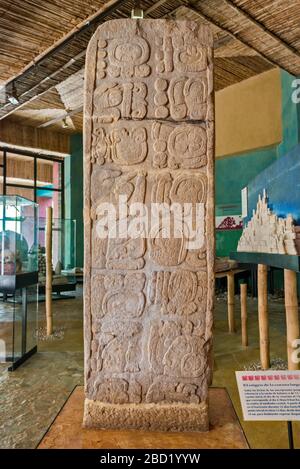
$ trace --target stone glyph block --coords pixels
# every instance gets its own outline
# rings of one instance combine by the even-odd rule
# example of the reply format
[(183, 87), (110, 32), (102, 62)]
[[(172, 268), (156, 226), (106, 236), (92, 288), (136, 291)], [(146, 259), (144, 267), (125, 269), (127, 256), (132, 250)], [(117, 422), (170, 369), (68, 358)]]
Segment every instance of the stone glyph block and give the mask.
[[(214, 131), (212, 33), (206, 26), (187, 21), (125, 19), (109, 21), (98, 28), (89, 45), (86, 58), (84, 135), (85, 143), (84, 167), (85, 179), (85, 282), (84, 323), (85, 353), (85, 426), (104, 428), (133, 428), (182, 431), (208, 431), (208, 387), (211, 378), (212, 318), (214, 287)], [(199, 214), (203, 223), (203, 241), (199, 247), (189, 247), (184, 238), (162, 237), (159, 226), (153, 228), (151, 237), (121, 237), (101, 239), (97, 230), (100, 205), (109, 203), (117, 208), (121, 196), (126, 196), (126, 209), (137, 202), (148, 207), (158, 203), (202, 205)], [(119, 227), (132, 219), (127, 212), (116, 220)]]

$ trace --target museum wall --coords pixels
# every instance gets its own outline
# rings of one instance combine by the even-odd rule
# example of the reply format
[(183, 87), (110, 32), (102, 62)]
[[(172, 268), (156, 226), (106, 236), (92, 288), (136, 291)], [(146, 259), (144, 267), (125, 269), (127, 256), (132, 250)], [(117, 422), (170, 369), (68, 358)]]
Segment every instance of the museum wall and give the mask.
[(280, 143), (282, 138), (281, 106), (281, 94), (280, 69), (274, 69), (218, 91), (215, 95), (216, 117), (216, 158), (236, 154), (274, 145)]
[(51, 131), (45, 129), (37, 128), (31, 126), (21, 125), (8, 118), (0, 121), (0, 144), (8, 144), (17, 147), (29, 149), (39, 150), (46, 153), (51, 152), (56, 152), (64, 154), (69, 154), (70, 146), (70, 141), (69, 136), (70, 135)]
[(71, 135), (70, 150), (71, 148), (71, 156), (65, 158), (65, 218), (76, 219), (76, 267), (83, 267), (83, 255), (84, 251), (83, 244), (83, 143), (81, 134)]
[[(273, 147), (268, 148), (224, 158), (225, 159), (217, 159), (216, 164), (216, 216), (226, 216), (241, 215), (241, 189), (247, 185), (253, 178), (271, 164), (277, 157), (277, 150), (274, 145)], [(223, 230), (216, 233), (216, 250), (218, 256), (228, 256), (230, 252), (236, 249), (237, 243), (241, 234), (241, 230)]]
[(272, 211), (279, 217), (287, 217), (290, 213), (298, 226), (300, 223), (300, 160), (299, 156), (300, 152), (300, 145), (298, 144), (281, 158), (279, 158), (271, 165), (253, 179), (248, 185), (248, 216), (245, 220), (249, 221), (252, 217), (252, 212), (256, 209), (258, 197), (266, 190), (269, 201), (269, 205)]
[[(299, 117), (299, 110), (300, 106), (293, 103), (291, 97), (294, 90), (292, 87), (293, 76), (284, 71), (280, 71), (280, 77), (281, 91), (277, 89), (277, 93), (280, 97), (281, 101), (281, 110), (280, 108), (282, 137), (281, 142), (268, 147), (265, 145), (261, 148), (222, 157), (218, 156), (216, 162), (216, 215), (241, 215), (241, 198), (240, 191), (244, 187), (262, 171), (279, 158), (285, 155), (300, 142), (299, 135), (300, 122)], [(226, 256), (235, 249), (242, 230), (223, 230), (216, 233), (216, 245), (217, 255), (222, 256)], [(250, 82), (254, 79), (249, 79), (242, 83)], [(240, 85), (234, 85), (230, 88), (234, 89)], [(255, 78), (264, 77), (265, 73)]]

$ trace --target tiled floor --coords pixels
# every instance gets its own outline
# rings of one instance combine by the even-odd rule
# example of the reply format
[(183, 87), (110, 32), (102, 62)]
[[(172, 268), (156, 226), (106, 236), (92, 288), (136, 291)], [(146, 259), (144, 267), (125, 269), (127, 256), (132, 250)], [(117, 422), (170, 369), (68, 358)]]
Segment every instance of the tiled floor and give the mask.
[[(35, 448), (76, 385), (83, 383), (83, 341), (82, 296), (75, 299), (54, 301), (53, 305), (54, 313), (54, 324), (56, 328), (63, 328), (63, 340), (40, 341), (38, 345), (38, 353), (32, 357), (15, 371), (11, 373), (5, 372), (5, 366), (1, 364), (0, 373), (0, 448)], [(44, 303), (39, 303), (39, 321), (41, 326), (44, 322), (45, 314)]]
[[(79, 295), (76, 299), (54, 301), (54, 324), (56, 328), (63, 328), (64, 336), (62, 340), (40, 341), (37, 353), (13, 373), (7, 373), (4, 366), (0, 366), (0, 448), (35, 448), (75, 386), (83, 383), (83, 342), (82, 299)], [(215, 366), (213, 385), (227, 387), (251, 447), (256, 448), (288, 448), (286, 423), (282, 422), (243, 422), (235, 380), (235, 370), (243, 369), (252, 363), (259, 361), (257, 313), (257, 302), (249, 298), (248, 303), (249, 327), (249, 345), (247, 349), (241, 346), (241, 340), (239, 324), (239, 305), (235, 306), (238, 329), (237, 334), (228, 334), (226, 316), (226, 299), (216, 301), (215, 318), (214, 345)], [(271, 354), (273, 358), (279, 357), (286, 358), (285, 332), (285, 321), (283, 301), (270, 301), (270, 324)], [(300, 448), (300, 423), (296, 423), (294, 429), (296, 447)], [(39, 316), (41, 325), (44, 319), (44, 304), (41, 302)]]

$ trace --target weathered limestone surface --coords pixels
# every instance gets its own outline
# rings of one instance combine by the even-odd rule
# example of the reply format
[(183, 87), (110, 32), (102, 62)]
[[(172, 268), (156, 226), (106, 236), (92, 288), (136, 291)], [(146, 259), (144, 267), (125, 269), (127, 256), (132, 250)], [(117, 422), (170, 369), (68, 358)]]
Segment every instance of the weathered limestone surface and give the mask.
[[(212, 320), (214, 280), (214, 131), (212, 37), (210, 30), (193, 22), (158, 20), (125, 20), (110, 21), (99, 27), (89, 45), (86, 62), (85, 101), (85, 379), (85, 426), (118, 428), (122, 427), (169, 430), (208, 430), (208, 387), (211, 377)], [(100, 202), (117, 203), (120, 194), (126, 194), (129, 202), (205, 203), (205, 244), (197, 250), (188, 249), (182, 239), (172, 238), (100, 240), (96, 234), (97, 208)]]

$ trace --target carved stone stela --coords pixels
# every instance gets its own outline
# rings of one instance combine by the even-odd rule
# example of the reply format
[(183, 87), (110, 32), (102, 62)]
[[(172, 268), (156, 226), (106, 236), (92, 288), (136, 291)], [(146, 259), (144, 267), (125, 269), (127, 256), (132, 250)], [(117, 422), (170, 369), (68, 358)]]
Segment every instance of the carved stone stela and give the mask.
[[(208, 388), (211, 378), (212, 317), (214, 282), (214, 129), (212, 34), (208, 28), (189, 21), (147, 20), (110, 20), (98, 28), (89, 45), (86, 62), (85, 99), (85, 397), (84, 425), (88, 427), (109, 428), (133, 428), (178, 431), (208, 431)], [(129, 203), (139, 202), (193, 203), (203, 203), (204, 242), (200, 249), (187, 248), (182, 239), (160, 237), (129, 239), (120, 238), (104, 240), (97, 236), (97, 208), (101, 202), (118, 203), (119, 195), (125, 194)]]

